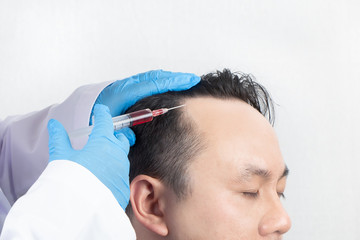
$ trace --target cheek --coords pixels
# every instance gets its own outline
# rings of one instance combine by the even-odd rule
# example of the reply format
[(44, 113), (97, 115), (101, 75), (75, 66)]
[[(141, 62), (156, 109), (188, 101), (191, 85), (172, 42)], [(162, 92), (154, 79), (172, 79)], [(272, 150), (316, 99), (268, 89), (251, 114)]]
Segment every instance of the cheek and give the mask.
[(178, 205), (177, 212), (175, 217), (177, 222), (174, 226), (182, 237), (187, 236), (187, 239), (253, 239), (257, 236), (258, 222), (256, 221), (257, 217), (257, 211), (253, 212), (249, 210), (249, 206), (239, 196), (224, 190), (220, 190), (210, 195), (203, 191), (199, 191), (195, 193), (188, 199)]

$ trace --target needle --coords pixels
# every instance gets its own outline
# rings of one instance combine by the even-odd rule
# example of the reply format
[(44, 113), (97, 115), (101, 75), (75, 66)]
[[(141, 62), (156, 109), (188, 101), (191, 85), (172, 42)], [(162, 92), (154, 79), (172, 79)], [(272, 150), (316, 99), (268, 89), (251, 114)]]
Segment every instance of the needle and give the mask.
[(168, 111), (182, 107), (186, 106), (185, 105), (184, 103), (184, 105), (176, 106), (177, 107), (168, 108)]

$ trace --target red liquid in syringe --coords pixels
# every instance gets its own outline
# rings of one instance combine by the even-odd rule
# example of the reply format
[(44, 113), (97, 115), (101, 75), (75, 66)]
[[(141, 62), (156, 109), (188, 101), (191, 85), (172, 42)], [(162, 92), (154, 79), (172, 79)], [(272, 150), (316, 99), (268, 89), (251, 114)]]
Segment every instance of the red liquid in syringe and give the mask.
[(130, 113), (127, 114), (131, 117), (131, 126), (133, 126), (141, 124), (152, 121), (153, 119), (153, 115), (151, 110), (149, 109), (145, 109)]
[(154, 117), (156, 117), (163, 114), (167, 112), (167, 109), (162, 108), (164, 109), (159, 109), (151, 111), (150, 109), (145, 109), (130, 113), (129, 114), (130, 118), (131, 116), (131, 126), (133, 126), (141, 124), (152, 121)]
[(131, 121), (130, 126), (133, 126), (148, 122), (152, 121), (154, 117), (156, 117), (166, 113), (171, 110), (185, 106), (186, 105), (182, 105), (178, 106), (170, 108), (162, 108), (151, 111), (150, 109), (145, 109), (134, 112), (128, 114)]

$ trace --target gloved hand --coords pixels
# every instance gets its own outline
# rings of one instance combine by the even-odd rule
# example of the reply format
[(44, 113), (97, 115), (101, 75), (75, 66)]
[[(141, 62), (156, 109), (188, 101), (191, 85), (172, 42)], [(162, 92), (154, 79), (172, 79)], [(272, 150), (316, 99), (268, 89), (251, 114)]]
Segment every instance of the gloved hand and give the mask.
[(190, 73), (176, 73), (160, 70), (154, 70), (133, 76), (123, 80), (119, 80), (106, 87), (99, 95), (95, 103), (96, 104), (103, 104), (108, 106), (113, 117), (123, 114), (127, 109), (139, 100), (148, 96), (169, 91), (177, 91), (186, 90), (197, 84), (200, 80), (200, 77)]
[(93, 109), (95, 120), (94, 127), (90, 135), (87, 143), (82, 150), (74, 150), (71, 145), (68, 135), (61, 123), (56, 120), (52, 119), (48, 122), (49, 142), (49, 161), (60, 160), (69, 160), (77, 163), (85, 167), (97, 177), (105, 186), (109, 188), (123, 209), (125, 209), (128, 204), (130, 194), (129, 185), (129, 161), (127, 156), (131, 145), (135, 144), (135, 135), (130, 128), (121, 129), (114, 134), (113, 125), (110, 113), (108, 107), (98, 104)]

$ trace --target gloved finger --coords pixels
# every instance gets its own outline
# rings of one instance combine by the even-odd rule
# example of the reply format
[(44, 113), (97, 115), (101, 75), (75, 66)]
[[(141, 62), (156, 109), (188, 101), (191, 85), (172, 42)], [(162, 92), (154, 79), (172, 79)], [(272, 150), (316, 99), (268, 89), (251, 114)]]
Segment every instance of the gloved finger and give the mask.
[(130, 143), (128, 138), (122, 133), (118, 133), (117, 136), (116, 136), (120, 143), (123, 151), (128, 155), (130, 148)]
[(112, 136), (114, 132), (112, 119), (109, 108), (107, 106), (100, 104), (96, 104), (93, 109), (94, 117), (95, 120), (94, 127), (89, 137), (89, 141), (91, 141), (91, 139), (94, 139), (105, 136)]
[(130, 146), (133, 146), (135, 143), (136, 137), (134, 132), (129, 128), (122, 128), (124, 129), (116, 130), (114, 133), (115, 136), (118, 140), (120, 136), (120, 134), (121, 134), (125, 135), (129, 142)]
[(141, 93), (139, 90), (137, 94), (145, 97), (150, 95), (162, 93), (168, 91), (179, 91), (188, 89), (194, 86), (200, 81), (200, 77), (196, 76), (195, 74), (189, 73), (172, 72), (168, 71), (158, 70), (154, 70), (138, 75), (138, 79), (139, 81), (136, 87), (140, 90), (148, 90)]
[(70, 151), (71, 152), (73, 150), (67, 133), (62, 124), (56, 120), (54, 119), (50, 119), (47, 126), (49, 135), (49, 161), (57, 160), (62, 159), (67, 159)]
[(136, 75), (126, 80), (114, 82), (111, 87), (114, 91), (112, 93), (115, 97), (110, 101), (108, 101), (108, 105), (111, 106), (111, 112), (112, 116), (116, 116), (123, 113), (131, 106), (141, 99), (156, 94), (163, 93), (169, 91), (175, 91), (186, 90), (194, 86), (200, 81), (200, 77), (190, 73), (174, 73), (160, 70), (156, 70)]

